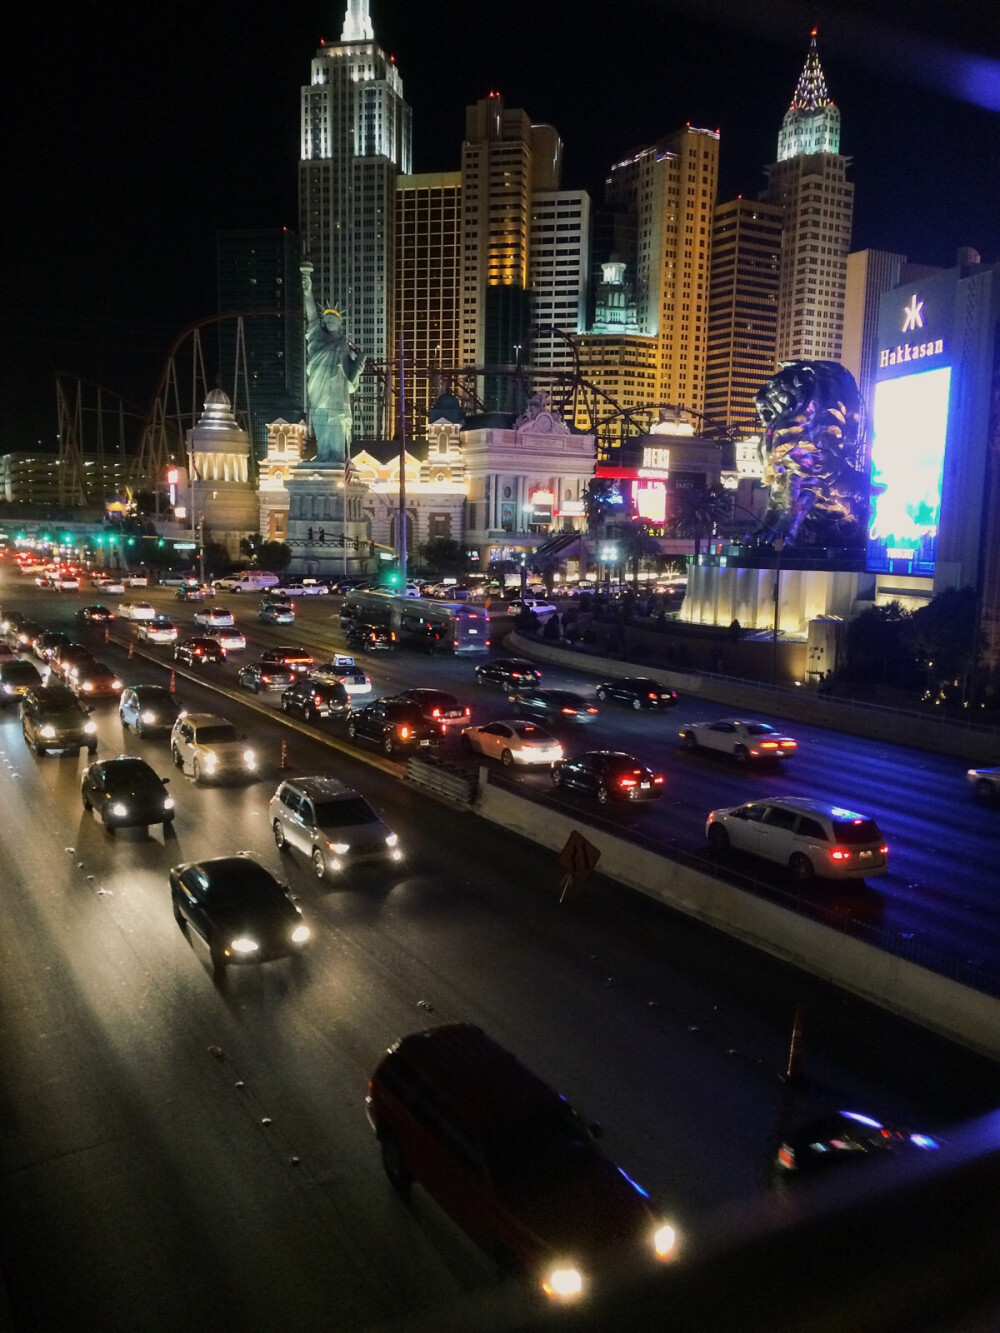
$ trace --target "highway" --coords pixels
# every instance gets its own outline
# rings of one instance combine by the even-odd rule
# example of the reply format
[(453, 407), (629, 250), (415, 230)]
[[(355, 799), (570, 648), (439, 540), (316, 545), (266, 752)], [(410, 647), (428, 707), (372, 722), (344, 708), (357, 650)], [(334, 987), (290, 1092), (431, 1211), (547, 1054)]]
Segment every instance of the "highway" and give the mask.
[[(25, 748), (14, 712), (0, 720), (0, 783), (7, 873), (0, 882), (7, 925), (0, 936), (0, 1012), (4, 1049), (0, 1264), (15, 1329), (361, 1329), (496, 1291), (492, 1269), (424, 1195), (407, 1210), (387, 1186), (363, 1109), (367, 1080), (384, 1047), (403, 1032), (458, 1019), (481, 1023), (605, 1127), (604, 1149), (646, 1187), (696, 1245), (700, 1224), (718, 1209), (761, 1195), (778, 1130), (818, 1105), (846, 1105), (935, 1132), (997, 1105), (997, 1068), (595, 877), (559, 906), (555, 858), (462, 812), (425, 797), (338, 741), (335, 748), (282, 720), (207, 689), (203, 686), (179, 672), (178, 691), (188, 707), (223, 712), (245, 728), (264, 760), (261, 778), (244, 786), (198, 786), (171, 768), (165, 742), (123, 736), (114, 704), (97, 706), (101, 754), (140, 753), (170, 779), (178, 810), (174, 834), (125, 830), (112, 837), (81, 806), (78, 781), (87, 756), (35, 757)], [(316, 935), (303, 961), (232, 970), (216, 985), (205, 953), (178, 931), (170, 910), (166, 871), (181, 860), (246, 850), (290, 883)], [(398, 832), (407, 857), (401, 869), (365, 872), (340, 885), (319, 885), (303, 859), (276, 851), (265, 805), (281, 775), (282, 739), (292, 772), (331, 772), (362, 789)], [(471, 665), (405, 656), (370, 663), (380, 690), (409, 679), (470, 681)], [(317, 600), (291, 630), (266, 628), (258, 638), (274, 643), (328, 635), (334, 607)], [(3, 606), (31, 599), (45, 622), (67, 621), (87, 597), (40, 596), (4, 586)], [(803, 1006), (805, 1089), (783, 1085), (793, 1011)], [(107, 644), (107, 658), (131, 680), (164, 681), (164, 667)], [(671, 750), (669, 772), (702, 771)], [(708, 767), (712, 782), (758, 781)], [(667, 753), (671, 719), (656, 720)], [(514, 1284), (504, 1289), (515, 1311), (522, 1297)]]

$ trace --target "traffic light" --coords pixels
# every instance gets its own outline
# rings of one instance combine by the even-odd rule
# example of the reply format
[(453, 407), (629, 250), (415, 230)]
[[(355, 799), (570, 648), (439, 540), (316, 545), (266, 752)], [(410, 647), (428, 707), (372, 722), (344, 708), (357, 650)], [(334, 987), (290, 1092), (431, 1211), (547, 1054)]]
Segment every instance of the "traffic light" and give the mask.
[(401, 588), (402, 584), (402, 575), (400, 570), (396, 564), (391, 564), (383, 567), (380, 572), (382, 577), (382, 583), (384, 587), (393, 590), (397, 590)]

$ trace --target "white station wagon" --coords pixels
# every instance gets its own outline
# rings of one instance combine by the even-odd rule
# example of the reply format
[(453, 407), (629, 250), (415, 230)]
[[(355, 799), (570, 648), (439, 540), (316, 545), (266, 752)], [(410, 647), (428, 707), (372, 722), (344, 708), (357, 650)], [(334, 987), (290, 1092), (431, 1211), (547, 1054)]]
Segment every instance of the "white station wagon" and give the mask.
[(786, 866), (795, 882), (808, 883), (815, 879), (862, 879), (887, 873), (888, 846), (875, 820), (842, 807), (811, 799), (775, 797), (710, 812), (705, 830), (708, 841), (717, 853), (731, 849)]

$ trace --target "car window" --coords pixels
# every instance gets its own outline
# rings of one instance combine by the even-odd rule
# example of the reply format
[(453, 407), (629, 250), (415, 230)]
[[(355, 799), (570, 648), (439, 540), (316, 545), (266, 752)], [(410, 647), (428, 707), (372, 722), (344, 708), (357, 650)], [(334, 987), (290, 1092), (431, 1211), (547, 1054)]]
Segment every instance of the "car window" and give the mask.
[(733, 734), (736, 730), (736, 726), (730, 722), (716, 722), (708, 729), (723, 734)]
[(325, 801), (314, 801), (316, 826), (324, 829), (356, 826), (378, 821), (376, 814), (364, 798), (359, 796)]
[(801, 815), (796, 833), (800, 836), (826, 842), (829, 841), (827, 834), (821, 823), (812, 818)]
[(230, 742), (240, 740), (239, 734), (234, 726), (228, 723), (218, 723), (198, 727), (196, 735), (199, 744), (210, 744)]
[(298, 813), (301, 805), (301, 796), (291, 788), (286, 788), (281, 792), (280, 801), (291, 813)]
[(767, 724), (761, 723), (748, 723), (745, 728), (747, 735), (766, 735), (773, 732), (773, 728)]
[(535, 1184), (561, 1176), (572, 1170), (581, 1157), (592, 1150), (591, 1141), (583, 1125), (567, 1106), (535, 1115), (528, 1119), (495, 1125), (489, 1132), (484, 1145), (491, 1177), (500, 1188), (527, 1182)]
[(793, 829), (798, 819), (798, 812), (777, 806), (768, 807), (763, 823), (768, 827), (774, 827), (787, 830)]
[(855, 821), (835, 821), (833, 827), (836, 841), (851, 845), (855, 845), (881, 841), (882, 834), (874, 821), (867, 819), (859, 819)]
[(760, 803), (743, 807), (738, 813), (740, 817), (752, 822), (761, 822), (768, 808)]

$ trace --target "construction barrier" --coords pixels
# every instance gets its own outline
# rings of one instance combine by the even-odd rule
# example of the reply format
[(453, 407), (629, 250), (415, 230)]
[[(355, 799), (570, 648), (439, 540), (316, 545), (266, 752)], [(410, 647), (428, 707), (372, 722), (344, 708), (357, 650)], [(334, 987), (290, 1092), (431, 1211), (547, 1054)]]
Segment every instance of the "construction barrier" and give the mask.
[(471, 807), (476, 797), (478, 786), (478, 776), (476, 771), (453, 764), (434, 756), (414, 756), (408, 760), (405, 775), (407, 781), (442, 798)]

